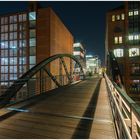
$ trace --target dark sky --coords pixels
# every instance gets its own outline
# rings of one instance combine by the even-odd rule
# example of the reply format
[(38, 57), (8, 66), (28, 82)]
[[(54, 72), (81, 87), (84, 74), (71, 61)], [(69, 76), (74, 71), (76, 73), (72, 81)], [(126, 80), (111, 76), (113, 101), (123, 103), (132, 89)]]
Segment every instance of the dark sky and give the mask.
[[(55, 1), (45, 1), (41, 2), (40, 0), (39, 4), (40, 3), (42, 7), (46, 7), (51, 6), (64, 23), (73, 35), (75, 39), (75, 41), (79, 41), (83, 43), (85, 45), (87, 52), (87, 54), (99, 55), (99, 56), (104, 64), (104, 54), (105, 30), (105, 19), (106, 13), (107, 11), (123, 4), (123, 1)], [(28, 2), (4, 2), (0, 1), (0, 14), (1, 14), (12, 12), (27, 10)]]

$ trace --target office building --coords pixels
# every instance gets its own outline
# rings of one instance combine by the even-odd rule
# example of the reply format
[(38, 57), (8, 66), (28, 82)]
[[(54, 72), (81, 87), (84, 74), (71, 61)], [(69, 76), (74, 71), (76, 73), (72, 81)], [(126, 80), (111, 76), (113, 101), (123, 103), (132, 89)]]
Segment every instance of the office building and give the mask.
[[(83, 43), (74, 43), (73, 46), (73, 54), (78, 60), (82, 66), (85, 73), (86, 71), (86, 51), (82, 44)], [(80, 69), (77, 69), (77, 71), (80, 71)]]
[(98, 56), (88, 55), (86, 55), (86, 65), (87, 71), (86, 69), (87, 73), (95, 74), (99, 74), (100, 72), (101, 65), (101, 61)]
[[(13, 82), (15, 80), (18, 78), (31, 68), (41, 61), (50, 56), (61, 53), (67, 53), (72, 54), (73, 52), (73, 36), (60, 19), (51, 8), (39, 8), (36, 2), (30, 2), (29, 7), (26, 11), (14, 13), (5, 14), (0, 16), (0, 74), (1, 88), (5, 86), (6, 87), (10, 86)], [(52, 63), (48, 66), (53, 75), (59, 75), (58, 72), (58, 66), (59, 62), (55, 61), (52, 66)], [(69, 69), (70, 60), (66, 60)]]
[(126, 87), (126, 92), (131, 95), (136, 94), (140, 94), (140, 2), (138, 1), (127, 1), (129, 2), (124, 2), (124, 5), (112, 10), (111, 10), (107, 13), (106, 22), (106, 43), (105, 41), (106, 49), (106, 55), (107, 57), (108, 51), (113, 51), (115, 56), (117, 59), (122, 75), (124, 83), (125, 89)]

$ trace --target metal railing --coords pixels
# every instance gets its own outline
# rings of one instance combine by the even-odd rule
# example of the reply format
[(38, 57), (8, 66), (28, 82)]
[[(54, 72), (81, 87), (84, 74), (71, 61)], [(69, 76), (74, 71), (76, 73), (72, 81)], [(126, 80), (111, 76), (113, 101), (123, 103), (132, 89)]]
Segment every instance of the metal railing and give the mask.
[(109, 92), (109, 97), (112, 110), (113, 118), (114, 116), (114, 121), (118, 138), (124, 139), (140, 139), (140, 106), (131, 99), (124, 90), (123, 90), (117, 85), (110, 80), (106, 74), (105, 73), (105, 77), (107, 85)]
[[(38, 77), (38, 73), (35, 75), (26, 82), (24, 84), (20, 90), (18, 91), (14, 97), (12, 97), (9, 103), (10, 104), (17, 103), (17, 102), (25, 100), (37, 95), (44, 93), (45, 93), (50, 90), (57, 88), (59, 87), (54, 83), (54, 82), (51, 77), (48, 76)], [(64, 86), (69, 84), (69, 79), (68, 79), (67, 75), (57, 75), (53, 76), (55, 77), (58, 82), (59, 82), (61, 86)], [(81, 76), (79, 75), (72, 75), (72, 82), (70, 84), (72, 84), (80, 80), (83, 80), (82, 74)], [(5, 91), (6, 91), (8, 87), (4, 86), (6, 87), (1, 87), (1, 91), (0, 91), (2, 95)], [(17, 84), (21, 84), (22, 81), (26, 81), (26, 79), (22, 79), (20, 82), (20, 83), (15, 84), (15, 87), (19, 85)], [(2, 91), (4, 92), (1, 92)]]

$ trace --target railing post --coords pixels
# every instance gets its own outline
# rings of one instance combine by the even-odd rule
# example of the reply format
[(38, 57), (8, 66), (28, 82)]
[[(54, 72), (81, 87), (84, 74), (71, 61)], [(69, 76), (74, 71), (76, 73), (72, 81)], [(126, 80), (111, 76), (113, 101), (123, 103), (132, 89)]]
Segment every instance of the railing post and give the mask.
[(131, 135), (133, 139), (136, 139), (137, 125), (136, 127), (135, 115), (134, 114), (132, 104), (131, 107)]

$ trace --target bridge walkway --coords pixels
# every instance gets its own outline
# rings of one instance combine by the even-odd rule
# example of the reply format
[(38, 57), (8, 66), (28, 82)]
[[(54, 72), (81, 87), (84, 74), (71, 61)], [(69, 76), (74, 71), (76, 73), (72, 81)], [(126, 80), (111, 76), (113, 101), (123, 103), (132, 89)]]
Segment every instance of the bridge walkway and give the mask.
[(0, 138), (23, 138), (27, 139), (49, 138), (53, 139), (57, 138), (62, 139), (78, 138), (79, 139), (84, 138), (88, 139), (89, 138), (93, 139), (96, 138), (112, 139), (116, 138), (115, 132), (110, 105), (109, 103), (105, 80), (98, 77), (94, 77), (81, 82), (70, 86), (52, 90), (47, 93), (38, 96), (29, 100), (10, 106), (8, 106), (0, 110)]

